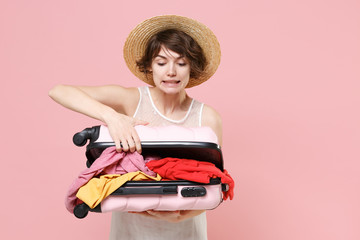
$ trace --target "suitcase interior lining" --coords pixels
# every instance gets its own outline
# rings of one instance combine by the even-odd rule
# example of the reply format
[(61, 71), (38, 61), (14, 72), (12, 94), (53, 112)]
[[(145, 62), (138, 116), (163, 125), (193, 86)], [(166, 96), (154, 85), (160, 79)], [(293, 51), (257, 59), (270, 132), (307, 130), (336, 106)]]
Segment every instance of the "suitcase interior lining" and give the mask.
[[(191, 159), (200, 161), (204, 161), (212, 163), (223, 172), (223, 162), (221, 150), (217, 144), (208, 142), (184, 142), (178, 141), (176, 142), (168, 141), (166, 142), (142, 142), (142, 154), (144, 157), (149, 156), (157, 156), (161, 158), (170, 157), (186, 159)], [(87, 159), (87, 166), (89, 167), (101, 154), (106, 148), (110, 147), (115, 146), (113, 142), (95, 142), (87, 145), (86, 155)]]

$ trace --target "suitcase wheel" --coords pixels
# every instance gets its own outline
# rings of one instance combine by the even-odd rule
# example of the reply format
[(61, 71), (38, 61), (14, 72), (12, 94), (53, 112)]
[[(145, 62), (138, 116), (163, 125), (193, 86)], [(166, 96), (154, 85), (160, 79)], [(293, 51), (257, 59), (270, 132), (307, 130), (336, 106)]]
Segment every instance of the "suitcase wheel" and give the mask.
[(88, 214), (90, 208), (84, 203), (81, 204), (77, 205), (76, 205), (74, 209), (74, 211), (73, 211), (75, 216), (80, 219), (85, 218)]

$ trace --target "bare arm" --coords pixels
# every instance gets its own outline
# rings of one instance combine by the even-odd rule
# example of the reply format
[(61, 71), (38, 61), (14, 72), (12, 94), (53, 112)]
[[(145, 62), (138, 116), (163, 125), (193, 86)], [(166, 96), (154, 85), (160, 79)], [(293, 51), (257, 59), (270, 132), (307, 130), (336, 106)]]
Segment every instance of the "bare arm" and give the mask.
[[(141, 145), (137, 134), (133, 126), (140, 124), (147, 124), (147, 123), (128, 116), (134, 114), (139, 97), (139, 91), (135, 88), (124, 88), (120, 86), (111, 85), (95, 87), (81, 86), (57, 85), (49, 91), (49, 96), (56, 102), (69, 109), (99, 120), (105, 123), (108, 127), (115, 144), (118, 151), (141, 151)], [(120, 141), (122, 145), (122, 149), (120, 146)]]

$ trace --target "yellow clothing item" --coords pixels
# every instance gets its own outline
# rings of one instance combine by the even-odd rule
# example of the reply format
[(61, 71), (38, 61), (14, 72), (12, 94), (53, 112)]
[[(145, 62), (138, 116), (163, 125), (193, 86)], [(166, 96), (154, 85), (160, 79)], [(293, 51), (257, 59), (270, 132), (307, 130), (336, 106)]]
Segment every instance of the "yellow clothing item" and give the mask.
[(161, 180), (161, 176), (157, 174), (157, 176), (155, 177), (150, 176), (140, 171), (132, 172), (121, 175), (117, 174), (113, 174), (103, 175), (98, 178), (93, 178), (86, 184), (79, 189), (76, 196), (85, 203), (91, 208), (95, 208), (101, 201), (112, 193), (128, 181), (152, 180), (159, 181)]

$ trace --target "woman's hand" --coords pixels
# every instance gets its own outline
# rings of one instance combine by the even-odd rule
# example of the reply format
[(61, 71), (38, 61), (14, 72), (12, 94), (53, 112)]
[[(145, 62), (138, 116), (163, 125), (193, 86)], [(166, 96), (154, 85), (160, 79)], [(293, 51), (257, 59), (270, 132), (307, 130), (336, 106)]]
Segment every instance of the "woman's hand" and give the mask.
[(187, 210), (167, 211), (161, 211), (147, 210), (149, 211), (139, 212), (129, 212), (132, 213), (137, 214), (156, 219), (163, 220), (174, 223), (183, 221), (184, 220), (194, 217), (204, 212), (206, 210)]
[(134, 127), (134, 126), (139, 125), (146, 125), (149, 123), (144, 121), (140, 120), (115, 112), (114, 112), (104, 118), (105, 122), (107, 125), (111, 136), (114, 141), (116, 148), (118, 152), (124, 151), (125, 152), (129, 151), (132, 152), (136, 151), (141, 153), (141, 143), (138, 135)]
[[(117, 151), (135, 151), (141, 152), (141, 144), (137, 133), (133, 127), (137, 125), (144, 125), (148, 124), (147, 122), (135, 119), (127, 116), (126, 113), (130, 114), (134, 112), (138, 104), (139, 98), (140, 96), (137, 88), (126, 88), (119, 86), (111, 85), (94, 87), (90, 86), (80, 86), (58, 85), (49, 90), (49, 96), (58, 103), (67, 108), (101, 121), (107, 124), (111, 136), (115, 143)], [(122, 99), (127, 99), (126, 103)]]

